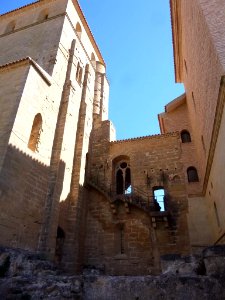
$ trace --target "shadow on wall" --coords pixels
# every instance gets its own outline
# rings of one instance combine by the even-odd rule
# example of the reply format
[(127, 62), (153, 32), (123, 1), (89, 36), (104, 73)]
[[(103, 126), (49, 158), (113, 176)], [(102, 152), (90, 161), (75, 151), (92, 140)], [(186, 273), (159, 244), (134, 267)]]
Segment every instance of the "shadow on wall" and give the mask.
[[(33, 251), (37, 250), (39, 235), (44, 215), (46, 198), (48, 189), (50, 171), (49, 167), (13, 146), (9, 144), (0, 175), (0, 245), (25, 249)], [(62, 190), (64, 175), (65, 165), (64, 161), (60, 161), (58, 171), (56, 175), (56, 183), (53, 195), (57, 197), (56, 201), (58, 201)]]

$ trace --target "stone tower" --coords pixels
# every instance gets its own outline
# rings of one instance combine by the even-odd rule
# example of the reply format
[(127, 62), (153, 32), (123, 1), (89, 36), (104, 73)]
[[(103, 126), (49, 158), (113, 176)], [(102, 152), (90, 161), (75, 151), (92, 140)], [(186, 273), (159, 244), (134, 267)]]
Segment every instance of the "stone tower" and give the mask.
[[(5, 14), (1, 16), (0, 39), (1, 56), (0, 61), (0, 94), (1, 104), (0, 117), (1, 121), (0, 130), (0, 185), (1, 217), (0, 226), (1, 244), (44, 252), (52, 259), (55, 254), (56, 235), (59, 219), (59, 202), (66, 202), (66, 210), (67, 218), (63, 234), (61, 228), (61, 236), (66, 234), (65, 247), (75, 269), (75, 257), (78, 258), (79, 246), (82, 239), (82, 231), (78, 226), (82, 224), (83, 208), (81, 201), (85, 167), (91, 131), (94, 123), (107, 118), (108, 84), (105, 74), (105, 64), (100, 52), (77, 1), (63, 0), (46, 0), (37, 2)], [(65, 254), (65, 264), (69, 263)]]

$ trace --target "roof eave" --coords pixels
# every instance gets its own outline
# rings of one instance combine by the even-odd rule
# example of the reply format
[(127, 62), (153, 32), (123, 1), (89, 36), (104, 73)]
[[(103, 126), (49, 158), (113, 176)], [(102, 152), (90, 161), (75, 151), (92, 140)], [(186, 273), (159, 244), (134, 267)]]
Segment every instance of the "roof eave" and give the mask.
[(175, 81), (178, 83), (182, 83), (183, 81), (183, 63), (182, 42), (182, 36), (181, 15), (181, 4), (180, 0), (170, 0), (171, 21), (172, 29), (173, 48), (174, 60), (175, 77)]
[(85, 29), (96, 52), (96, 53), (98, 56), (99, 61), (105, 66), (105, 63), (101, 53), (98, 46), (96, 42), (89, 26), (87, 22), (83, 12), (77, 0), (72, 0), (73, 3), (77, 11), (81, 21)]

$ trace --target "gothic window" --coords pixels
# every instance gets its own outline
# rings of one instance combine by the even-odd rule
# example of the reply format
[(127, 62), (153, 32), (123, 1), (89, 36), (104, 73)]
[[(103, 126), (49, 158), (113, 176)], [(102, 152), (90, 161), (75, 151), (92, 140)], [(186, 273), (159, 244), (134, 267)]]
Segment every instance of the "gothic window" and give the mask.
[(153, 196), (154, 206), (156, 211), (165, 211), (165, 205), (164, 201), (165, 195), (165, 191), (163, 187), (161, 186), (157, 186), (153, 187)]
[(199, 181), (198, 172), (197, 174), (197, 169), (194, 167), (189, 167), (187, 170), (188, 182), (197, 182)]
[(35, 116), (32, 127), (28, 144), (28, 148), (32, 150), (33, 152), (37, 152), (38, 151), (38, 147), (40, 142), (40, 137), (42, 129), (42, 117), (40, 113), (39, 113)]
[(79, 62), (78, 62), (76, 74), (76, 79), (79, 84), (80, 85), (81, 85), (82, 79), (83, 70), (82, 67), (81, 67)]
[(131, 192), (131, 172), (129, 164), (125, 161), (122, 161), (118, 163), (116, 167), (116, 193), (119, 194), (130, 194)]
[(15, 21), (11, 21), (7, 26), (5, 32), (5, 33), (9, 33), (14, 31), (15, 29), (16, 24)]
[(82, 30), (81, 26), (79, 22), (77, 22), (76, 27), (75, 29), (77, 34), (79, 37), (80, 38), (81, 38)]
[(182, 132), (181, 130), (181, 137), (182, 143), (187, 143), (191, 142), (191, 138), (190, 134), (187, 130), (183, 130)]

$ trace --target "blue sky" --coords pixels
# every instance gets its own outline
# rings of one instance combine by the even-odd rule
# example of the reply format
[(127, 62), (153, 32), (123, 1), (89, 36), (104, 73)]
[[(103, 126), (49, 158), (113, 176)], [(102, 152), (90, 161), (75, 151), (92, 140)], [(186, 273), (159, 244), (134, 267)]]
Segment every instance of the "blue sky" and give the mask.
[[(183, 93), (183, 86), (179, 84), (175, 84), (172, 47), (172, 41), (170, 19), (169, 0), (159, 0), (155, 1), (145, 0), (136, 1), (132, 0), (80, 0), (79, 2), (103, 56), (107, 66), (107, 76), (110, 82), (109, 117), (113, 122), (117, 131), (117, 138), (122, 139), (159, 133), (157, 114), (163, 112), (165, 104), (172, 100)], [(0, 14), (32, 2), (27, 0), (11, 0), (0, 3)]]

